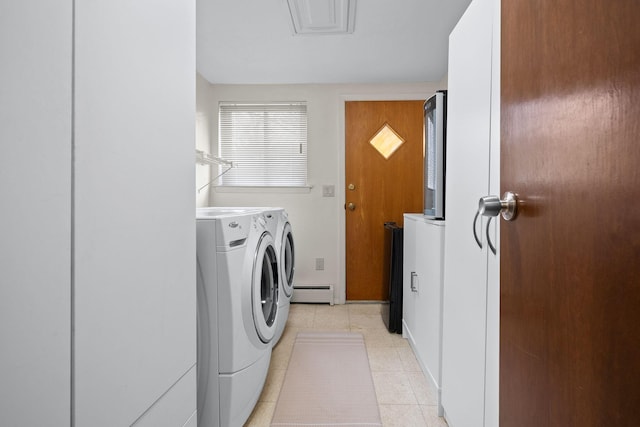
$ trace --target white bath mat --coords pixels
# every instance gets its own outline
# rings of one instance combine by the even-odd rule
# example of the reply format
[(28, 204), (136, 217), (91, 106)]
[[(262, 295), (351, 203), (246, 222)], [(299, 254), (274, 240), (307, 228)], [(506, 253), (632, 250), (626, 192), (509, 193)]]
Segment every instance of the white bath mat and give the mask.
[(272, 420), (271, 427), (298, 426), (340, 426), (377, 427), (382, 426), (373, 382), (370, 371), (366, 348), (362, 334), (346, 332), (302, 332), (297, 334), (288, 366)]

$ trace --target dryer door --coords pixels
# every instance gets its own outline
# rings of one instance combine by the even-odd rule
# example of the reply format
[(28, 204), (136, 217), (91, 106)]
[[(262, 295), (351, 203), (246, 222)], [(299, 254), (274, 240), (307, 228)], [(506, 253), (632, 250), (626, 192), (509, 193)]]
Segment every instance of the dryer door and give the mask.
[(280, 264), (281, 272), (280, 279), (282, 284), (282, 288), (287, 298), (291, 297), (293, 290), (293, 281), (295, 262), (294, 240), (293, 240), (292, 229), (289, 222), (286, 222), (284, 227), (281, 245)]
[(252, 302), (254, 323), (259, 337), (265, 343), (269, 342), (273, 337), (275, 333), (275, 321), (277, 312), (278, 274), (277, 258), (275, 249), (273, 239), (269, 233), (265, 232), (261, 236), (254, 261), (252, 280)]

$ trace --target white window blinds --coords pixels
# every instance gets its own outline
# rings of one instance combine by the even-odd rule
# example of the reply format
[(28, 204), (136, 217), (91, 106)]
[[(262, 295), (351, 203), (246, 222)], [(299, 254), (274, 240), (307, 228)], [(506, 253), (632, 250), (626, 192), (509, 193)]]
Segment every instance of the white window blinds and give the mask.
[(233, 162), (234, 167), (220, 178), (219, 184), (225, 186), (307, 186), (307, 108), (305, 102), (271, 103), (266, 104), (248, 103), (225, 103), (219, 103), (219, 156)]

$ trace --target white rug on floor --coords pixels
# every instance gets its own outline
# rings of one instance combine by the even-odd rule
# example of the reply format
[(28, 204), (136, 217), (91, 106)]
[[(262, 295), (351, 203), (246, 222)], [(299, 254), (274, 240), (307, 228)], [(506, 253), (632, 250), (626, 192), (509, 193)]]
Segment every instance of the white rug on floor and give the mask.
[(359, 333), (341, 332), (301, 332), (297, 334), (284, 380), (271, 423), (271, 427), (292, 426), (350, 426), (367, 427), (382, 426), (372, 377), (363, 336)]

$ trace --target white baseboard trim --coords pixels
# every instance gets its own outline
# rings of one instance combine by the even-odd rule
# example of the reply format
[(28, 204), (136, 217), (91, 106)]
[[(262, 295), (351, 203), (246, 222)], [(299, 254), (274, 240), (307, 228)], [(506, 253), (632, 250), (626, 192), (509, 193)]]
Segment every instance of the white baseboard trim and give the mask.
[(291, 302), (296, 303), (296, 302), (303, 303), (327, 303), (334, 306), (333, 289), (333, 285), (330, 284), (326, 285), (300, 285), (294, 285), (294, 287)]

